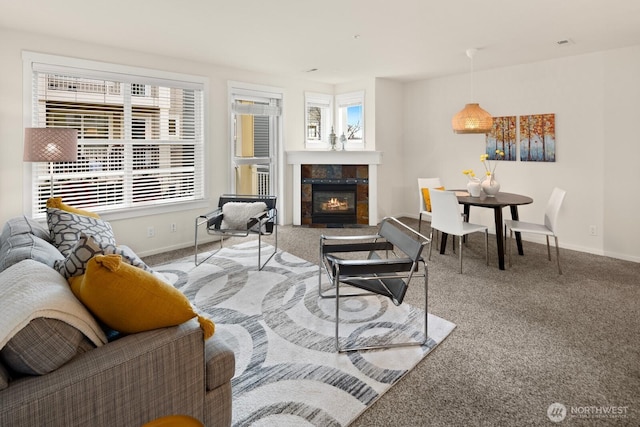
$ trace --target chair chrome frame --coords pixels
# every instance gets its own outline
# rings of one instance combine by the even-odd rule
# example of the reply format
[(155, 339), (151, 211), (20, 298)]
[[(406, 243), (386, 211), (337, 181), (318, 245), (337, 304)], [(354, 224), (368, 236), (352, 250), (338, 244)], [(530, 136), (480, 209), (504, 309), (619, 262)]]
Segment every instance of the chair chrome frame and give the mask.
[[(278, 252), (277, 223), (277, 209), (276, 204), (277, 200), (276, 196), (266, 195), (246, 195), (224, 194), (219, 197), (218, 208), (217, 210), (196, 217), (195, 222), (195, 231), (194, 260), (196, 267), (210, 258), (223, 248), (223, 242), (226, 237), (246, 237), (250, 234), (258, 234), (258, 269), (262, 270), (271, 259)], [(240, 229), (221, 229), (222, 221), (224, 217), (223, 212), (223, 205), (229, 202), (242, 202), (246, 203), (259, 202), (263, 202), (267, 205), (265, 210), (247, 221), (246, 228)], [(220, 248), (207, 256), (203, 259), (198, 260), (198, 233), (201, 226), (206, 224), (206, 234), (220, 237)], [(262, 235), (274, 235), (275, 241), (275, 248), (263, 264), (261, 260), (261, 252)]]
[[(382, 220), (378, 233), (373, 235), (340, 236), (322, 235), (320, 239), (320, 256), (318, 290), (319, 298), (335, 299), (335, 347), (337, 352), (345, 352), (409, 346), (422, 346), (428, 341), (428, 271), (427, 266), (421, 254), (429, 239), (391, 216)], [(400, 305), (413, 277), (424, 278), (424, 304), (423, 339), (404, 342), (349, 346), (341, 347), (339, 330), (340, 322), (340, 298), (344, 297), (381, 295), (389, 298), (396, 305)], [(347, 259), (334, 255), (341, 253), (357, 253), (368, 252), (368, 258)], [(341, 283), (367, 291), (359, 293), (341, 294)], [(322, 290), (323, 269), (331, 284), (331, 289)], [(384, 251), (385, 258), (379, 256), (379, 251)], [(396, 256), (389, 258), (390, 253)]]

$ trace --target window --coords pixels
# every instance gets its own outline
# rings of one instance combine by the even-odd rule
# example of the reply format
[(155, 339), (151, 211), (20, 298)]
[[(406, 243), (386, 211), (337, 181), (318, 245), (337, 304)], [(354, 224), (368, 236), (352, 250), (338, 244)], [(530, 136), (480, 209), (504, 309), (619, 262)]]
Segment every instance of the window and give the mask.
[(332, 97), (329, 95), (313, 93), (305, 93), (305, 103), (306, 109), (305, 116), (306, 142), (307, 148), (324, 148), (329, 146), (329, 134), (331, 133), (332, 119)]
[(277, 88), (255, 87), (236, 82), (230, 88), (230, 97), (232, 117), (231, 163), (232, 177), (232, 192), (240, 194), (259, 195), (277, 195), (277, 148), (280, 140), (282, 93), (276, 92)]
[(363, 149), (365, 144), (364, 133), (364, 91), (335, 95), (335, 123), (333, 117), (334, 96), (314, 93), (305, 93), (305, 113), (306, 147), (311, 149), (318, 148), (325, 149), (329, 147), (329, 135), (333, 129), (338, 139), (344, 134), (346, 141), (345, 148), (352, 149)]
[(148, 91), (150, 90), (150, 86), (148, 85), (141, 84), (137, 83), (132, 83), (131, 88), (131, 95), (134, 96), (143, 96), (141, 97), (147, 96)]
[(342, 94), (336, 96), (337, 122), (337, 126), (336, 133), (339, 137), (344, 134), (347, 140), (346, 147), (353, 148), (364, 148), (364, 92), (355, 92), (353, 93)]
[(204, 200), (204, 162), (204, 80), (196, 77), (73, 59), (34, 54), (25, 54), (25, 73), (30, 73), (32, 94), (29, 100), (31, 115), (31, 127), (64, 127), (78, 129), (78, 161), (71, 163), (33, 163), (30, 201), (33, 218), (44, 217), (46, 210), (46, 201), (51, 195), (51, 180), (54, 194), (74, 206), (105, 212), (119, 211), (139, 207), (163, 205)]

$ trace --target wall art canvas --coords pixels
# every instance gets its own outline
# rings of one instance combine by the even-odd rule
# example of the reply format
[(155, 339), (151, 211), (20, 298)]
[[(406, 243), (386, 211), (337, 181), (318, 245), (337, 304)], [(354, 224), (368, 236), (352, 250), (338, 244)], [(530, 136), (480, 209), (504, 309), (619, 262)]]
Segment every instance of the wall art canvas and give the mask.
[(519, 128), (520, 146), (520, 157), (521, 161), (543, 162), (555, 162), (556, 156), (555, 119), (555, 114), (540, 114), (534, 115), (520, 116)]
[[(516, 116), (507, 116), (505, 117), (494, 117), (492, 129), (486, 135), (486, 152), (489, 160), (497, 160), (516, 161), (516, 149), (517, 145), (516, 141), (517, 135)], [(495, 155), (497, 150), (504, 151), (504, 157)]]

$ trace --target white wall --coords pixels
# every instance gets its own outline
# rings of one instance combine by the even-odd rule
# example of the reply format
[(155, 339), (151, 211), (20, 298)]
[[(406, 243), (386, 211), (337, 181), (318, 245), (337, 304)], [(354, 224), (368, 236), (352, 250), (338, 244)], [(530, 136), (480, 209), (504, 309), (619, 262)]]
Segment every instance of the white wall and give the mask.
[[(23, 214), (23, 176), (28, 165), (22, 162), (23, 145), (22, 50), (94, 60), (203, 76), (208, 77), (210, 85), (208, 126), (205, 130), (210, 168), (208, 172), (209, 196), (213, 206), (217, 204), (218, 195), (229, 190), (229, 141), (227, 81), (236, 81), (282, 88), (284, 93), (283, 119), (284, 123), (284, 150), (304, 149), (304, 91), (332, 93), (334, 86), (307, 81), (260, 74), (202, 63), (193, 62), (88, 44), (75, 40), (58, 39), (20, 32), (0, 29), (0, 136), (0, 145), (3, 154), (0, 159), (0, 225), (15, 216)], [(168, 250), (193, 245), (194, 219), (203, 211), (193, 210), (124, 220), (105, 218), (112, 223), (118, 244), (129, 245), (142, 256)], [(291, 199), (285, 201), (285, 209), (280, 215), (291, 222)], [(285, 175), (285, 199), (291, 192), (289, 167)], [(155, 238), (146, 238), (146, 228), (150, 225), (156, 226)], [(177, 223), (177, 233), (169, 233), (169, 223)]]
[[(373, 79), (336, 86), (254, 73), (240, 70), (88, 44), (76, 40), (56, 39), (33, 34), (0, 29), (0, 144), (3, 154), (0, 159), (0, 223), (22, 213), (23, 199), (22, 184), (25, 165), (22, 161), (23, 123), (22, 86), (22, 51), (25, 50), (205, 76), (210, 80), (209, 124), (206, 130), (211, 167), (209, 171), (209, 195), (215, 205), (218, 195), (229, 188), (229, 173), (227, 84), (229, 80), (283, 88), (284, 95), (284, 150), (304, 150), (304, 92), (338, 93), (365, 89), (367, 149), (383, 151), (383, 163), (379, 168), (378, 218), (388, 215), (417, 215), (418, 200), (416, 178), (440, 175), (447, 188), (463, 187), (466, 179), (460, 171), (470, 168), (480, 171), (479, 155), (484, 152), (484, 135), (454, 135), (450, 126), (451, 117), (470, 100), (469, 74), (404, 84), (382, 79)], [(504, 190), (526, 194), (534, 198), (534, 204), (520, 208), (521, 219), (538, 221), (542, 218), (544, 205), (554, 185), (569, 191), (560, 218), (561, 247), (640, 261), (640, 225), (635, 219), (640, 202), (635, 194), (640, 177), (640, 144), (633, 125), (640, 112), (637, 102), (640, 96), (640, 45), (630, 48), (481, 72), (475, 74), (475, 99), (494, 116), (556, 113), (557, 161), (553, 163), (502, 162), (498, 167), (497, 176)], [(150, 217), (111, 221), (119, 243), (128, 245), (142, 255), (192, 245), (194, 217), (201, 211), (187, 211)], [(472, 212), (474, 220), (493, 225), (491, 213), (478, 208)], [(286, 166), (283, 198), (291, 194), (291, 166)], [(291, 224), (292, 206), (287, 201), (282, 216)], [(146, 238), (146, 225), (156, 226), (156, 238)], [(589, 236), (589, 225), (597, 226), (598, 236)], [(168, 233), (171, 222), (178, 224), (178, 233)]]
[[(534, 198), (534, 204), (520, 207), (519, 211), (521, 220), (542, 221), (546, 201), (555, 185), (568, 191), (559, 219), (560, 247), (636, 261), (640, 261), (640, 224), (636, 218), (640, 203), (636, 188), (640, 180), (640, 145), (633, 124), (640, 111), (637, 102), (640, 92), (640, 46), (629, 48), (475, 73), (475, 100), (494, 116), (502, 116), (555, 113), (557, 149), (555, 163), (501, 162), (497, 167), (496, 176), (504, 191), (525, 194)], [(404, 144), (404, 213), (417, 217), (417, 177), (439, 176), (447, 188), (464, 188), (467, 179), (460, 171), (471, 168), (478, 172), (484, 170), (478, 158), (484, 151), (484, 135), (456, 135), (451, 130), (450, 118), (470, 100), (469, 74), (409, 83), (404, 88), (405, 137)], [(473, 221), (493, 226), (492, 211), (475, 207), (471, 213)], [(590, 236), (590, 225), (596, 225), (598, 236)]]
[(404, 200), (405, 196), (403, 191), (404, 183), (402, 171), (406, 153), (403, 144), (404, 135), (403, 128), (403, 84), (386, 79), (376, 79), (375, 94), (376, 150), (382, 151), (382, 163), (378, 169), (378, 219), (380, 220), (386, 216), (397, 216), (400, 207), (404, 206)]

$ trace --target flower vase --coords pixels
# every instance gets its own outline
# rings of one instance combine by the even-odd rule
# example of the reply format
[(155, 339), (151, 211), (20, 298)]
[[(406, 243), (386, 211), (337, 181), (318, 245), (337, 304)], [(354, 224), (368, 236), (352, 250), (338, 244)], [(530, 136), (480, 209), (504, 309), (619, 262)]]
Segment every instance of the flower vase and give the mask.
[(471, 197), (479, 197), (481, 193), (482, 190), (481, 185), (481, 181), (477, 178), (470, 178), (467, 184), (467, 189)]
[(494, 197), (499, 192), (500, 188), (500, 184), (495, 178), (495, 174), (489, 174), (483, 181), (481, 185), (483, 192), (489, 197)]

